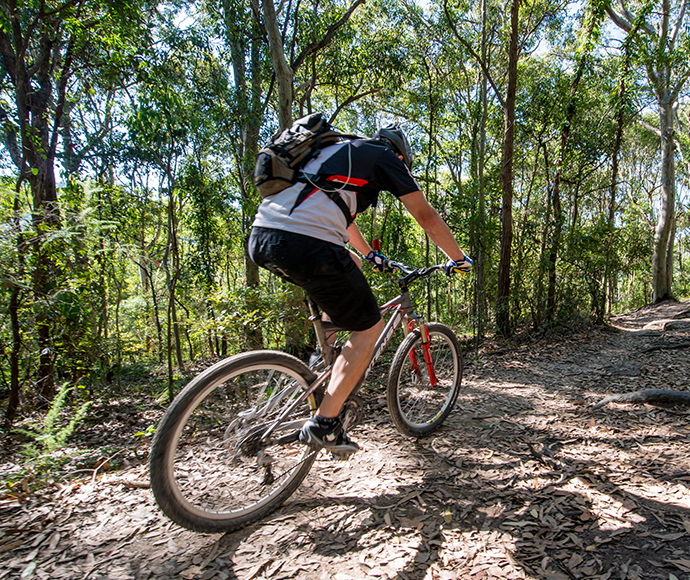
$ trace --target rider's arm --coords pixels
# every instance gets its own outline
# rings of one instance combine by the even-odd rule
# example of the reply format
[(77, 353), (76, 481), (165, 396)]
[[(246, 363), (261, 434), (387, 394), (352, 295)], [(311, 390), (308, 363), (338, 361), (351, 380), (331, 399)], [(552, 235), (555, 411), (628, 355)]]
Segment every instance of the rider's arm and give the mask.
[(370, 246), (364, 238), (355, 222), (351, 222), (353, 223), (348, 227), (348, 232), (350, 236), (349, 243), (359, 252), (364, 256), (367, 256), (372, 250)]
[(436, 245), (446, 254), (448, 258), (457, 262), (461, 262), (465, 259), (465, 255), (458, 245), (448, 226), (443, 220), (435, 209), (430, 205), (421, 190), (401, 196), (399, 199)]

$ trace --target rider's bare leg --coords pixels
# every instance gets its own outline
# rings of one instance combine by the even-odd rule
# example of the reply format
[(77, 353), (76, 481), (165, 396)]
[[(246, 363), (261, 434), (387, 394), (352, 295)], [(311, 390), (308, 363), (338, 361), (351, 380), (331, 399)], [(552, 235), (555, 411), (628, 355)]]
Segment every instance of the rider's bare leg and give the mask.
[(382, 331), (384, 326), (383, 320), (379, 320), (374, 326), (364, 331), (353, 332), (334, 363), (330, 381), (322, 402), (316, 414), (328, 418), (337, 417), (343, 404), (360, 379), (371, 359), (376, 342)]

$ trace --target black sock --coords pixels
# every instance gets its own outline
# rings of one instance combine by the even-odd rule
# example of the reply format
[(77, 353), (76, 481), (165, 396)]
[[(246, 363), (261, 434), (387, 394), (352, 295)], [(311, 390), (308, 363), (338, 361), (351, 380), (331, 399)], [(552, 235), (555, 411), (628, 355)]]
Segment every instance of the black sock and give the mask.
[(339, 421), (338, 417), (334, 417), (330, 418), (319, 415), (315, 415), (314, 419), (318, 423), (319, 427), (325, 429), (329, 429), (335, 426)]

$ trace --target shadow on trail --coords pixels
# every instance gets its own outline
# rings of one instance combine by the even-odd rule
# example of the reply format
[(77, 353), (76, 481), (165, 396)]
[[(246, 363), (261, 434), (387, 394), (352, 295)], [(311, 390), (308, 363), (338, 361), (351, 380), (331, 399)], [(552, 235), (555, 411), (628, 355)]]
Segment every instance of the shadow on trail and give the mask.
[[(690, 546), (690, 505), (688, 501), (688, 478), (674, 468), (664, 475), (651, 475), (644, 467), (654, 463), (640, 455), (640, 465), (622, 462), (620, 454), (637, 454), (643, 446), (634, 425), (628, 430), (606, 426), (607, 415), (598, 416), (599, 428), (586, 427), (592, 416), (588, 408), (570, 409), (568, 422), (584, 426), (578, 432), (555, 420), (525, 424), (520, 417), (536, 410), (525, 398), (493, 392), (492, 409), (510, 409), (511, 415), (481, 413), (479, 418), (461, 407), (436, 434), (418, 441), (406, 439), (390, 429), (376, 439), (382, 419), (371, 419), (362, 438), (372, 438), (385, 453), (387, 446), (404, 455), (395, 480), (384, 490), (342, 493), (339, 489), (343, 482), (323, 485), (294, 496), (283, 508), (261, 522), (221, 538), (216, 551), (224, 554), (228, 577), (269, 577), (320, 578), (323, 570), (342, 579), (368, 577), (415, 579), (508, 577), (513, 578), (668, 578), (669, 572), (684, 573)], [(307, 478), (319, 480), (323, 471), (318, 463)], [(470, 398), (487, 394), (470, 388), (464, 393)], [(357, 476), (364, 485), (369, 481), (362, 465)], [(646, 437), (647, 444), (664, 443), (660, 438)], [(371, 479), (382, 476), (372, 467)], [(379, 409), (366, 416), (382, 415)]]

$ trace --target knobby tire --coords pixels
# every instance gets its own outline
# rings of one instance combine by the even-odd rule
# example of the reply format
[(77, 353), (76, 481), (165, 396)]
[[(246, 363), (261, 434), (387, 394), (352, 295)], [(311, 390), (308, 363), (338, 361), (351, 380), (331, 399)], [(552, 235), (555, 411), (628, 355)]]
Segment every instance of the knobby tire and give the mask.
[[(263, 449), (259, 440), (266, 429), (284, 408), (306, 390), (316, 376), (306, 365), (294, 357), (276, 351), (255, 351), (234, 356), (217, 363), (192, 380), (175, 399), (163, 417), (153, 441), (150, 458), (151, 487), (158, 505), (172, 521), (190, 530), (201, 532), (229, 532), (243, 527), (277, 509), (297, 488), (311, 469), (317, 454), (298, 442), (274, 444)], [(276, 438), (295, 432), (319, 405), (313, 394), (297, 408), (271, 436)]]
[[(387, 389), (387, 402), (392, 421), (401, 433), (410, 436), (420, 436), (428, 434), (436, 430), (451, 412), (460, 391), (463, 368), (462, 353), (457, 338), (451, 329), (442, 324), (433, 322), (426, 325), (430, 338), (430, 348), (437, 384), (432, 386), (422, 347), (421, 330), (417, 327), (404, 339), (396, 351), (389, 374)], [(410, 357), (411, 353), (416, 364)]]

